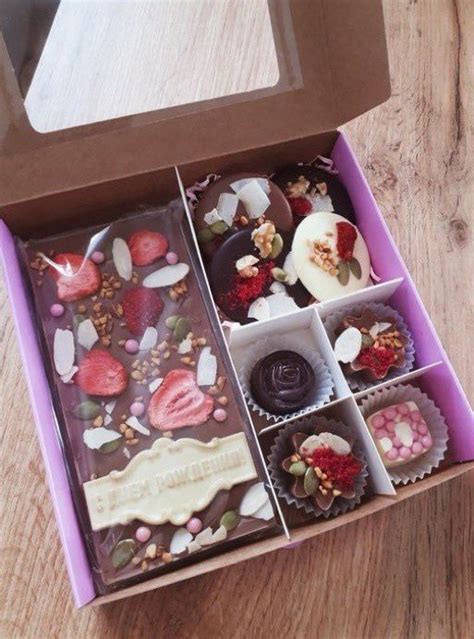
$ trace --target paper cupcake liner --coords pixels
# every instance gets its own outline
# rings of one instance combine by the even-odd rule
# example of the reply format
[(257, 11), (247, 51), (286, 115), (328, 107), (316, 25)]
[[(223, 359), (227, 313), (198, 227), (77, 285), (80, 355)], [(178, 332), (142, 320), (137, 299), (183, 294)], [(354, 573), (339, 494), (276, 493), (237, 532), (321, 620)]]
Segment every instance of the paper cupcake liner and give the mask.
[[(368, 470), (363, 448), (352, 428), (341, 422), (321, 416), (314, 416), (299, 419), (283, 427), (276, 438), (269, 455), (269, 470), (277, 495), (286, 501), (288, 505), (304, 510), (308, 514), (312, 514), (316, 517), (325, 517), (336, 516), (352, 510), (360, 503), (367, 484)], [(355, 457), (362, 462), (363, 467), (354, 484), (356, 494), (352, 500), (336, 498), (331, 507), (326, 511), (319, 509), (312, 499), (297, 498), (288, 491), (292, 480), (290, 475), (281, 468), (281, 462), (294, 452), (291, 443), (291, 436), (298, 432), (303, 432), (309, 435), (324, 432), (329, 432), (340, 436), (344, 438), (353, 440), (352, 451)]]
[[(281, 337), (279, 339), (267, 338), (251, 345), (239, 371), (239, 380), (248, 405), (261, 416), (273, 421), (278, 422), (302, 416), (328, 403), (333, 393), (334, 383), (328, 368), (321, 356), (316, 350), (309, 350), (307, 340), (301, 336), (294, 335)], [(250, 376), (253, 368), (260, 359), (277, 350), (288, 350), (293, 351), (304, 357), (313, 369), (315, 378), (314, 393), (307, 406), (297, 411), (281, 415), (272, 414), (263, 408), (254, 400), (250, 388)]]
[(415, 357), (415, 350), (413, 341), (406, 324), (401, 315), (394, 309), (388, 305), (380, 303), (360, 303), (360, 304), (348, 307), (329, 316), (323, 321), (329, 338), (333, 347), (336, 340), (336, 331), (345, 316), (359, 316), (363, 310), (368, 309), (380, 316), (387, 315), (391, 316), (395, 320), (396, 328), (405, 335), (408, 340), (405, 350), (405, 363), (403, 367), (390, 369), (389, 372), (385, 378), (372, 382), (361, 379), (361, 373), (354, 373), (345, 377), (352, 391), (363, 391), (371, 388), (382, 382), (388, 381), (411, 371), (414, 365)]
[(447, 450), (448, 430), (446, 422), (436, 404), (424, 393), (417, 387), (401, 384), (377, 390), (363, 399), (361, 403), (361, 411), (365, 418), (385, 407), (408, 401), (415, 401), (430, 431), (433, 442), (432, 448), (416, 459), (398, 467), (386, 469), (392, 481), (396, 484), (406, 484), (422, 478), (438, 466), (443, 459)]

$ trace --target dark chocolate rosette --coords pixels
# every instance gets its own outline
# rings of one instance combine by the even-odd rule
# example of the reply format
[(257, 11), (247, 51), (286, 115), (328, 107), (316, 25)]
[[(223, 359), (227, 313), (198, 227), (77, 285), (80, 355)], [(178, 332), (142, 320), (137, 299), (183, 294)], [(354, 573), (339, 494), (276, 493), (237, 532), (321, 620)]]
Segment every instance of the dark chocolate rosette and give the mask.
[[(250, 346), (239, 372), (239, 378), (247, 402), (258, 414), (276, 422), (304, 415), (327, 403), (332, 396), (334, 384), (327, 365), (317, 351), (309, 350), (304, 336), (294, 334), (260, 340)], [(280, 348), (284, 343), (284, 351)]]
[[(304, 509), (306, 513), (319, 517), (337, 516), (353, 509), (360, 503), (366, 488), (368, 472), (363, 448), (352, 429), (341, 422), (320, 416), (309, 417), (309, 416), (282, 427), (271, 449), (269, 457), (269, 470), (277, 494), (291, 506)], [(301, 446), (308, 437), (321, 435), (323, 433), (342, 438), (350, 447), (349, 464), (356, 464), (356, 473), (349, 485), (331, 478), (330, 461), (321, 469), (317, 465), (311, 466), (303, 460), (298, 453)], [(336, 462), (337, 466), (340, 471), (340, 464)]]

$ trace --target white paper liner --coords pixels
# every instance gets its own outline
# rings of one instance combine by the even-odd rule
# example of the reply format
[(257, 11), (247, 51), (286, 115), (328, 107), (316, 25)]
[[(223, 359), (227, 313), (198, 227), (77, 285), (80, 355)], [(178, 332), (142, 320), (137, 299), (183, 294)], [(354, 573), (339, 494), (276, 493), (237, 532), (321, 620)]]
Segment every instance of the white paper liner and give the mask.
[[(314, 514), (314, 516), (327, 518), (339, 515), (354, 509), (361, 502), (367, 483), (368, 471), (363, 448), (356, 435), (354, 429), (339, 421), (316, 415), (314, 416), (301, 418), (281, 428), (270, 451), (269, 459), (269, 470), (277, 495), (286, 501), (288, 505), (305, 510), (306, 514)], [(354, 499), (342, 499), (338, 496), (326, 512), (319, 508), (311, 498), (297, 498), (288, 491), (292, 481), (292, 476), (281, 468), (282, 461), (294, 452), (291, 442), (291, 436), (298, 432), (303, 432), (309, 435), (324, 432), (329, 432), (340, 436), (344, 438), (353, 440), (351, 451), (358, 460), (362, 462), (363, 468), (354, 482), (355, 494)]]
[(413, 369), (415, 358), (415, 349), (411, 335), (403, 318), (395, 309), (388, 305), (380, 303), (371, 303), (369, 302), (347, 307), (330, 315), (323, 321), (330, 341), (333, 346), (336, 340), (336, 330), (341, 324), (344, 317), (351, 316), (357, 317), (361, 315), (362, 311), (368, 308), (375, 314), (380, 317), (389, 316), (395, 320), (396, 328), (406, 337), (408, 341), (405, 347), (405, 363), (403, 367), (397, 368), (391, 368), (385, 378), (372, 382), (362, 379), (362, 371), (345, 376), (350, 388), (354, 391), (361, 391), (369, 389), (380, 383), (388, 381), (409, 372)]
[(422, 478), (438, 466), (443, 459), (447, 450), (448, 430), (445, 420), (435, 403), (417, 387), (406, 384), (400, 384), (377, 390), (361, 400), (361, 412), (365, 418), (384, 408), (392, 405), (409, 401), (415, 401), (427, 425), (432, 437), (433, 443), (432, 447), (416, 459), (397, 467), (387, 468), (388, 475), (395, 484), (406, 484)]
[[(239, 370), (239, 380), (248, 405), (260, 415), (276, 422), (283, 421), (304, 415), (328, 403), (333, 393), (334, 383), (328, 368), (318, 351), (309, 349), (307, 339), (301, 335), (294, 334), (290, 336), (282, 335), (278, 338), (267, 338), (249, 345), (247, 354)], [(252, 370), (257, 362), (268, 354), (282, 350), (294, 351), (306, 359), (313, 369), (315, 378), (314, 385), (314, 394), (309, 400), (308, 406), (294, 412), (281, 415), (275, 415), (265, 410), (254, 400), (250, 388), (250, 377)]]

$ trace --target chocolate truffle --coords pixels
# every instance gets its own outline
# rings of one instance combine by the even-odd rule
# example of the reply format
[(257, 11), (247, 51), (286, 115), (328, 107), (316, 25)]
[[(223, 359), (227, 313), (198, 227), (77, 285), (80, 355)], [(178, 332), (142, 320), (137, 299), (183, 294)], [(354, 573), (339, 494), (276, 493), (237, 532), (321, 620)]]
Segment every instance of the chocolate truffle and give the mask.
[(415, 401), (406, 401), (384, 408), (369, 416), (366, 421), (385, 466), (390, 468), (406, 464), (417, 459), (432, 447), (433, 441), (428, 427)]
[(342, 216), (353, 222), (355, 218), (354, 210), (348, 194), (340, 179), (336, 175), (310, 165), (292, 165), (278, 171), (273, 175), (272, 179), (284, 192), (289, 202), (295, 221), (313, 213), (324, 212), (333, 212)]
[(264, 409), (273, 414), (280, 415), (300, 410), (310, 403), (315, 381), (314, 371), (305, 358), (295, 352), (282, 350), (271, 353), (258, 361), (253, 368), (250, 377), (250, 388), (255, 401)]
[(346, 376), (359, 377), (368, 382), (378, 382), (386, 378), (393, 368), (404, 368), (406, 364), (405, 348), (410, 340), (397, 327), (395, 319), (389, 315), (377, 315), (369, 308), (365, 308), (360, 315), (356, 317), (348, 316), (343, 319), (340, 326), (336, 329), (335, 356), (341, 362), (343, 371)]

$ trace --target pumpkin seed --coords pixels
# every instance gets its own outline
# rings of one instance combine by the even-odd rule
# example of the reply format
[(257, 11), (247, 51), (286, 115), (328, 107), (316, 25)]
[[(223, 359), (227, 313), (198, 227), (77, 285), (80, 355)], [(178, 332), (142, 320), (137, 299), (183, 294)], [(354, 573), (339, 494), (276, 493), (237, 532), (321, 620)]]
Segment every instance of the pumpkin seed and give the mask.
[(89, 400), (85, 400), (76, 406), (72, 411), (75, 417), (84, 421), (93, 420), (100, 415), (101, 411), (101, 406), (95, 402)]
[(114, 548), (112, 554), (112, 564), (115, 569), (120, 569), (124, 567), (131, 561), (135, 554), (136, 548), (136, 542), (132, 539), (126, 539), (120, 541)]
[(278, 267), (276, 267), (271, 270), (271, 273), (273, 277), (276, 281), (282, 282), (286, 282), (287, 278), (287, 275), (284, 270)]
[(270, 258), (274, 259), (278, 257), (280, 254), (283, 248), (283, 239), (281, 235), (277, 233), (274, 237), (272, 241), (271, 248)]
[(176, 340), (180, 342), (185, 339), (187, 334), (190, 332), (191, 328), (190, 322), (184, 317), (180, 317), (177, 321), (174, 328), (174, 336)]
[(228, 532), (236, 527), (239, 522), (239, 517), (237, 513), (233, 510), (229, 510), (223, 514), (220, 520), (220, 526), (224, 526)]
[(166, 319), (165, 323), (166, 327), (172, 330), (175, 328), (177, 321), (182, 317), (179, 315), (171, 315)]
[(289, 471), (292, 475), (297, 476), (302, 476), (305, 474), (306, 470), (306, 465), (303, 461), (299, 461), (294, 463), (290, 465)]
[(348, 284), (350, 273), (349, 264), (342, 260), (337, 265), (338, 269), (338, 273), (337, 277), (339, 282), (342, 286), (346, 286)]
[(213, 234), (220, 235), (224, 234), (229, 228), (227, 224), (222, 220), (213, 223), (209, 228)]
[(356, 258), (352, 258), (349, 263), (350, 270), (357, 279), (361, 279), (362, 273), (361, 266), (359, 262)]
[(197, 234), (197, 238), (200, 243), (206, 243), (212, 240), (214, 236), (214, 235), (210, 228), (204, 228), (200, 230), (199, 230)]
[(123, 441), (123, 437), (121, 437), (105, 443), (99, 448), (98, 447), (98, 452), (102, 454), (107, 454), (111, 453), (115, 451), (119, 448)]
[(361, 347), (363, 348), (367, 348), (373, 345), (374, 341), (370, 335), (366, 334), (362, 334), (362, 340)]
[(319, 484), (319, 481), (317, 477), (313, 467), (309, 466), (305, 472), (304, 481), (304, 489), (305, 493), (309, 496), (315, 494)]

